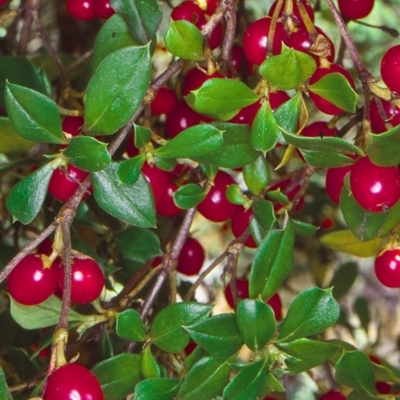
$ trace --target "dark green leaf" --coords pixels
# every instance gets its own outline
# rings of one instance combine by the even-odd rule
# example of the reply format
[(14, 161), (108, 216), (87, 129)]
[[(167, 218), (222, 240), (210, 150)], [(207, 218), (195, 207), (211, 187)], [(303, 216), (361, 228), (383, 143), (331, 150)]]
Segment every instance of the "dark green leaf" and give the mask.
[(201, 347), (196, 345), (196, 346), (190, 355), (185, 359), (184, 364), (183, 363), (184, 367), (188, 372), (192, 367), (192, 366), (203, 358), (203, 357), (208, 356), (207, 352)]
[[(376, 396), (372, 396), (365, 394), (367, 393), (362, 393), (355, 391), (353, 391), (347, 395), (346, 400), (382, 400), (383, 397), (381, 395)], [(394, 399), (398, 400), (398, 397)]]
[(27, 152), (35, 144), (33, 141), (27, 140), (20, 136), (15, 130), (10, 122), (9, 118), (4, 117), (0, 117), (0, 153), (11, 154), (19, 154)]
[(254, 119), (251, 130), (251, 142), (254, 148), (257, 150), (265, 152), (274, 148), (277, 142), (279, 134), (279, 128), (271, 109), (269, 101), (263, 102)]
[(317, 334), (321, 332), (335, 323), (339, 316), (339, 305), (332, 296), (332, 289), (326, 289), (312, 288), (303, 291), (294, 299), (289, 308), (286, 316), (281, 325), (278, 337), (278, 341), (283, 342), (288, 342)]
[(141, 371), (140, 367), (141, 363), (141, 356), (136, 354), (124, 353), (99, 363), (93, 367), (92, 371), (100, 382), (106, 400), (118, 400), (125, 397), (134, 392), (136, 384), (142, 379)]
[(275, 332), (276, 326), (274, 312), (270, 306), (260, 300), (245, 299), (240, 302), (236, 310), (238, 327), (244, 342), (252, 351), (258, 351), (262, 349), (271, 338)]
[(160, 368), (155, 359), (151, 351), (151, 350), (150, 346), (147, 346), (144, 350), (142, 354), (141, 366), (141, 370), (142, 374), (145, 379), (158, 378), (160, 377), (161, 371), (160, 373)]
[(176, 21), (171, 21), (164, 38), (166, 47), (169, 52), (177, 57), (195, 61), (201, 60), (205, 58), (203, 51), (203, 38), (199, 29), (195, 25), (188, 21), (184, 20), (178, 20)]
[(60, 144), (66, 141), (62, 133), (61, 120), (57, 104), (46, 96), (36, 91), (7, 82), (5, 92), (6, 107), (11, 122), (16, 132), (26, 139), (48, 143)]
[(398, 126), (386, 132), (374, 135), (373, 133), (371, 136), (371, 143), (368, 145), (366, 153), (374, 164), (382, 166), (394, 166), (400, 163), (400, 149), (398, 144), (400, 137), (400, 128)]
[(85, 101), (85, 129), (92, 135), (107, 135), (115, 133), (117, 130), (127, 123), (134, 113), (139, 107), (149, 86), (151, 68), (149, 46), (129, 46), (116, 51), (106, 57), (96, 70), (88, 86)]
[(210, 164), (200, 164), (201, 169), (210, 180), (214, 180), (215, 177), (219, 169), (218, 166)]
[(135, 388), (135, 400), (174, 400), (179, 389), (180, 381), (176, 379), (156, 378), (151, 379), (147, 379), (143, 381), (139, 382)]
[(332, 278), (328, 286), (333, 288), (332, 294), (336, 300), (347, 294), (353, 285), (355, 281), (358, 276), (358, 265), (354, 262), (348, 262), (342, 265), (341, 265)]
[(145, 155), (142, 154), (137, 156), (121, 162), (117, 165), (116, 174), (120, 182), (125, 185), (132, 185), (136, 183), (139, 179), (142, 167), (145, 161)]
[(182, 384), (177, 395), (176, 400), (208, 400), (213, 399), (222, 392), (229, 380), (230, 372), (230, 368), (227, 362), (223, 360), (217, 360), (210, 357), (205, 357), (195, 364), (189, 372)]
[(141, 148), (148, 144), (151, 140), (152, 131), (148, 128), (140, 126), (135, 124), (134, 127), (134, 143), (136, 148)]
[(197, 343), (211, 355), (216, 358), (222, 358), (226, 359), (232, 356), (239, 350), (243, 343), (238, 327), (235, 314), (221, 314), (204, 319), (190, 326), (185, 326), (185, 329), (196, 343)]
[(295, 234), (298, 235), (305, 237), (311, 237), (315, 235), (319, 228), (315, 226), (302, 221), (292, 219), (290, 222), (293, 228)]
[(153, 343), (164, 350), (170, 352), (178, 352), (183, 350), (188, 343), (190, 338), (187, 332), (184, 330), (183, 325), (190, 325), (208, 316), (212, 307), (207, 305), (203, 305), (195, 302), (183, 302), (171, 305), (164, 309), (155, 316), (151, 330), (151, 338)]
[(265, 187), (268, 183), (270, 178), (269, 167), (267, 161), (261, 154), (254, 162), (247, 164), (243, 166), (243, 177), (246, 184), (249, 189), (252, 193), (256, 195), (260, 194)]
[(173, 195), (175, 204), (180, 208), (186, 210), (196, 206), (204, 199), (207, 193), (207, 190), (201, 187), (196, 184), (188, 184), (183, 186), (182, 186), (175, 191)]
[(141, 175), (136, 183), (132, 185), (124, 185), (119, 182), (116, 176), (117, 163), (112, 163), (109, 167), (99, 172), (92, 173), (91, 175), (95, 198), (100, 207), (105, 211), (124, 222), (141, 227), (154, 227), (156, 218), (153, 198), (151, 189), (146, 179)]
[(280, 134), (278, 140), (281, 144), (286, 144), (286, 140), (283, 138), (282, 133), (285, 132), (290, 132), (288, 133), (296, 132), (298, 128), (298, 123), (300, 115), (301, 104), (302, 98), (300, 93), (299, 93), (286, 102), (276, 109), (274, 113), (275, 119), (280, 129)]
[(159, 157), (172, 158), (189, 158), (198, 159), (199, 157), (206, 156), (220, 149), (223, 143), (223, 132), (211, 125), (207, 124), (202, 124), (191, 127), (185, 130), (171, 140), (163, 146), (155, 150), (154, 154)]
[(351, 113), (355, 113), (358, 95), (353, 89), (346, 78), (341, 73), (331, 73), (323, 77), (314, 84), (308, 86), (308, 90), (322, 97), (343, 110)]
[(0, 400), (12, 400), (12, 396), (7, 386), (7, 385), (3, 369), (1, 367), (0, 369)]
[(119, 337), (132, 341), (144, 341), (146, 337), (146, 331), (140, 316), (136, 310), (129, 309), (117, 314), (116, 319), (116, 332)]
[(123, 17), (129, 27), (130, 33), (134, 40), (139, 43), (144, 44), (148, 43), (155, 35), (162, 18), (162, 14), (157, 0), (148, 0), (144, 1), (140, 0), (111, 0), (111, 5), (116, 12)]
[(378, 233), (378, 235), (382, 237), (385, 236), (393, 230), (400, 222), (400, 201), (398, 201), (394, 206), (390, 208), (384, 221)]
[(309, 150), (300, 151), (309, 165), (318, 168), (327, 168), (340, 167), (350, 165), (354, 163), (354, 159), (352, 159), (342, 154), (332, 152)]
[(68, 147), (64, 151), (63, 155), (67, 158), (68, 162), (83, 170), (91, 172), (97, 172), (107, 167), (111, 162), (111, 157), (107, 149), (107, 143), (100, 142), (94, 138), (86, 136), (73, 137)]
[(276, 220), (274, 211), (272, 203), (266, 200), (258, 200), (253, 202), (252, 209), (254, 218), (257, 222), (266, 232), (271, 229)]
[(357, 315), (359, 318), (362, 328), (366, 331), (368, 331), (369, 324), (371, 320), (368, 301), (363, 297), (358, 297), (355, 302), (354, 305), (354, 311)]

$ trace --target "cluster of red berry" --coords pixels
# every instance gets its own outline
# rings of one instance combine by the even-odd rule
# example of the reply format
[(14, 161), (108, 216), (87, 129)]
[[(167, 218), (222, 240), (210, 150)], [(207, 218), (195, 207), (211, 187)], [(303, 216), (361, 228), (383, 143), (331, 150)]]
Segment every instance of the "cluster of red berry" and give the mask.
[(67, 0), (67, 9), (71, 16), (77, 19), (82, 20), (89, 20), (98, 17), (103, 19), (107, 19), (111, 17), (115, 12), (110, 4), (110, 0)]

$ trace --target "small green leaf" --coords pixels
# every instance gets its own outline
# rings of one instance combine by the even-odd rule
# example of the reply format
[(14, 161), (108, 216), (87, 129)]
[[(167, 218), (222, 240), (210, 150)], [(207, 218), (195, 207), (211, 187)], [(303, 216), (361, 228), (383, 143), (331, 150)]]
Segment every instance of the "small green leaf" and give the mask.
[(323, 77), (314, 84), (308, 86), (308, 90), (320, 96), (345, 111), (352, 113), (356, 112), (356, 106), (358, 95), (351, 86), (348, 80), (341, 73), (331, 73)]
[(232, 184), (227, 187), (226, 194), (226, 196), (229, 201), (230, 202), (234, 204), (241, 205), (245, 204), (245, 203), (249, 202), (249, 197), (245, 196), (243, 192), (237, 184)]
[(386, 217), (379, 231), (378, 230), (378, 235), (382, 237), (387, 235), (389, 233), (400, 223), (400, 202), (398, 201), (387, 213)]
[(206, 318), (192, 325), (184, 327), (191, 337), (197, 343), (211, 355), (216, 358), (221, 358), (226, 359), (232, 356), (239, 350), (243, 343), (238, 327), (235, 314), (220, 314), (209, 318)]
[(35, 143), (35, 142), (25, 139), (17, 133), (10, 122), (9, 118), (4, 117), (0, 117), (0, 153), (11, 154), (19, 154), (24, 153), (31, 149)]
[(144, 341), (146, 337), (146, 331), (140, 316), (136, 310), (129, 309), (117, 314), (116, 323), (116, 332), (119, 337), (132, 341)]
[(363, 297), (358, 297), (354, 303), (354, 311), (357, 315), (359, 318), (362, 327), (366, 332), (368, 331), (369, 323), (371, 322), (371, 318), (369, 308), (369, 302)]
[(271, 202), (266, 200), (257, 200), (252, 203), (253, 214), (254, 218), (261, 227), (267, 232), (271, 229), (276, 220), (274, 211), (273, 206)]
[(279, 334), (277, 338), (279, 342), (288, 342), (317, 334), (321, 332), (335, 323), (339, 316), (339, 306), (332, 296), (332, 289), (325, 290), (317, 288), (311, 288), (303, 291), (294, 299), (289, 308), (286, 316), (281, 325)]
[(286, 140), (283, 138), (282, 134), (283, 132), (292, 133), (297, 131), (300, 114), (302, 98), (300, 91), (299, 93), (283, 104), (275, 110), (274, 115), (276, 121), (280, 129), (280, 134), (277, 140), (282, 144), (286, 144)]
[(371, 143), (367, 146), (367, 150), (366, 152), (372, 162), (377, 165), (389, 167), (390, 166), (395, 166), (400, 163), (400, 149), (398, 144), (400, 137), (400, 127), (398, 126), (386, 132), (378, 134), (371, 134)]
[(188, 184), (183, 186), (182, 186), (175, 191), (173, 195), (175, 204), (180, 208), (186, 210), (196, 206), (204, 199), (207, 193), (207, 189), (205, 189), (196, 184)]
[(100, 142), (94, 138), (86, 136), (79, 136), (71, 139), (70, 143), (63, 153), (66, 158), (67, 158), (68, 162), (83, 170), (91, 172), (97, 172), (107, 167), (111, 162), (111, 157), (107, 149), (107, 143)]
[(195, 25), (188, 21), (184, 20), (178, 20), (176, 21), (171, 21), (164, 38), (166, 47), (169, 52), (177, 57), (195, 61), (201, 60), (205, 58), (203, 51), (203, 38), (199, 29)]
[(265, 188), (268, 183), (270, 178), (269, 167), (267, 161), (261, 154), (254, 162), (247, 164), (243, 167), (243, 177), (246, 185), (253, 194), (258, 195)]
[(11, 122), (16, 132), (24, 138), (29, 140), (57, 144), (65, 143), (65, 139), (62, 133), (61, 120), (57, 104), (52, 100), (46, 96), (33, 90), (7, 82), (5, 96), (7, 111)]
[(2, 368), (0, 368), (0, 400), (12, 400), (12, 396), (11, 393), (8, 388), (5, 377), (4, 372)]
[(179, 379), (152, 378), (139, 382), (135, 388), (135, 400), (174, 400), (178, 391), (180, 383)]
[(151, 140), (152, 131), (148, 128), (140, 126), (135, 124), (134, 127), (134, 143), (136, 148), (141, 148), (148, 144)]
[(275, 332), (276, 326), (274, 312), (270, 306), (260, 300), (245, 299), (240, 302), (236, 310), (238, 327), (244, 342), (251, 350), (256, 352), (262, 349), (271, 338)]
[(350, 290), (358, 276), (358, 264), (353, 262), (348, 262), (342, 265), (341, 265), (332, 278), (328, 286), (329, 287), (333, 287), (332, 293), (335, 299), (337, 300), (345, 295)]
[(282, 193), (280, 188), (279, 188), (275, 190), (271, 190), (267, 192), (267, 197), (273, 201), (280, 204), (285, 206), (289, 205), (290, 202), (286, 194)]
[(133, 158), (123, 161), (119, 163), (116, 170), (116, 174), (120, 182), (125, 185), (132, 185), (136, 183), (139, 179), (142, 167), (145, 161), (145, 155), (141, 154)]
[(311, 166), (317, 168), (328, 168), (341, 167), (350, 165), (354, 163), (354, 159), (350, 158), (345, 155), (337, 153), (323, 151), (307, 150), (302, 150), (301, 152), (305, 159), (307, 163)]
[(185, 325), (190, 325), (208, 316), (211, 310), (211, 306), (201, 304), (194, 302), (183, 302), (171, 305), (159, 312), (154, 319), (151, 329), (151, 336), (152, 342), (162, 349), (169, 352), (178, 352), (183, 350), (188, 343), (190, 338), (188, 334), (183, 327)]
[(161, 371), (160, 373), (160, 368), (155, 359), (151, 351), (151, 350), (150, 346), (147, 346), (144, 350), (142, 354), (141, 366), (141, 370), (142, 374), (145, 379), (158, 378), (160, 377)]
[(298, 235), (305, 237), (311, 237), (315, 235), (319, 228), (315, 226), (302, 221), (292, 219), (290, 222), (293, 228), (295, 234)]
[(254, 148), (257, 150), (265, 152), (274, 148), (278, 140), (279, 132), (279, 128), (276, 120), (270, 106), (269, 101), (263, 102), (256, 115), (253, 122), (251, 130), (251, 142)]

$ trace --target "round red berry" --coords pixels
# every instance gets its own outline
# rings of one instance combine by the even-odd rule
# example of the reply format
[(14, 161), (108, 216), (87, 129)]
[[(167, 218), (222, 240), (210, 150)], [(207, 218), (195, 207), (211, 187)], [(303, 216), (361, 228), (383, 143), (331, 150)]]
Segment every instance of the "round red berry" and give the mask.
[(104, 400), (104, 395), (102, 390), (100, 384), (94, 374), (84, 367), (78, 364), (67, 364), (60, 367), (53, 372), (52, 372), (47, 381), (44, 394), (44, 400), (70, 400), (74, 399), (85, 400)]
[(346, 397), (341, 393), (337, 391), (332, 390), (328, 392), (320, 397), (319, 400), (346, 400)]
[(217, 72), (209, 75), (197, 68), (191, 68), (187, 73), (184, 82), (182, 92), (184, 96), (187, 96), (190, 92), (195, 90), (199, 88), (208, 80), (212, 78), (224, 78), (224, 76)]
[[(246, 210), (241, 206), (235, 213), (232, 217), (231, 222), (231, 226), (233, 235), (237, 238), (249, 227), (250, 221), (253, 215), (253, 211), (250, 209)], [(255, 248), (258, 246), (251, 235), (246, 241), (244, 246), (251, 248)]]
[[(373, 133), (377, 133), (376, 134), (385, 132), (387, 130), (384, 119), (383, 120), (379, 110), (378, 105), (378, 101), (374, 98), (371, 103), (370, 110), (370, 114), (371, 126)], [(381, 99), (382, 107), (386, 114), (387, 119), (386, 121), (394, 127), (400, 125), (400, 110), (397, 106), (393, 105), (389, 102)]]
[[(81, 304), (87, 304), (92, 302), (100, 296), (104, 286), (104, 275), (102, 270), (98, 264), (91, 258), (83, 258), (73, 257), (71, 264), (71, 301)], [(64, 265), (62, 262), (58, 269), (58, 282), (62, 290), (64, 287)]]
[(354, 20), (363, 18), (370, 14), (374, 6), (375, 0), (338, 0), (338, 4), (340, 12), (345, 18)]
[(195, 3), (191, 1), (184, 1), (178, 5), (172, 10), (171, 15), (171, 19), (175, 21), (181, 20), (185, 20), (190, 22), (195, 25), (202, 19), (205, 18), (205, 14), (203, 10)]
[(391, 91), (398, 92), (400, 93), (400, 45), (395, 45), (387, 50), (383, 57), (381, 62), (380, 69), (382, 79), (387, 86)]
[(209, 16), (210, 15), (214, 14), (218, 6), (218, 4), (219, 0), (207, 0), (207, 8), (206, 12)]
[(3, 7), (6, 3), (7, 5), (8, 0), (0, 0), (0, 7)]
[(178, 101), (174, 91), (167, 87), (161, 87), (156, 94), (153, 100), (150, 105), (152, 115), (157, 115), (166, 114), (170, 112), (178, 105)]
[(166, 115), (165, 130), (169, 138), (173, 138), (184, 130), (191, 127), (199, 124), (203, 121), (209, 121), (208, 118), (201, 115), (190, 108), (186, 103), (187, 102), (182, 102), (170, 112)]
[[(249, 281), (246, 279), (236, 279), (236, 283), (237, 293), (240, 299), (245, 299), (249, 298)], [(225, 298), (227, 302), (231, 308), (234, 308), (234, 301), (230, 284), (228, 284), (225, 289), (224, 292)]]
[(43, 262), (41, 254), (30, 254), (22, 259), (14, 268), (8, 276), (7, 279), (7, 288), (12, 298), (19, 303), (25, 305), (35, 305), (43, 302), (49, 298), (54, 292), (57, 286), (57, 268), (53, 265), (49, 268), (45, 268)]
[(197, 275), (201, 269), (205, 259), (205, 254), (204, 250), (199, 241), (193, 238), (189, 237), (184, 244), (178, 259), (177, 271), (189, 276)]
[(110, 0), (93, 0), (93, 5), (96, 16), (103, 19), (107, 19), (111, 17), (115, 12), (110, 3)]
[(163, 193), (162, 198), (155, 200), (156, 211), (159, 215), (167, 217), (172, 217), (180, 214), (182, 210), (178, 207), (175, 204), (173, 196), (174, 192), (178, 189), (177, 185), (169, 181), (167, 182), (166, 192)]
[(396, 248), (383, 251), (376, 257), (374, 265), (375, 273), (378, 280), (385, 286), (391, 288), (400, 288), (400, 248)]
[(361, 157), (352, 167), (350, 177), (350, 185), (351, 191), (356, 201), (366, 210), (374, 212), (384, 212), (396, 204), (400, 197), (400, 175), (397, 167), (385, 167), (374, 165), (368, 157)]
[(68, 116), (63, 120), (62, 125), (62, 131), (74, 137), (79, 135), (81, 132), (82, 128), (84, 124), (84, 118), (79, 116), (75, 117), (76, 116)]
[(327, 170), (326, 177), (326, 191), (328, 196), (334, 203), (339, 204), (340, 199), (340, 195), (344, 185), (344, 180), (346, 176), (352, 169), (352, 165), (349, 166), (330, 168)]
[[(67, 0), (67, 9), (70, 15), (75, 18), (81, 20), (89, 20), (95, 17), (95, 13), (94, 9), (93, 2), (92, 0)], [(98, 0), (93, 0), (96, 1)]]

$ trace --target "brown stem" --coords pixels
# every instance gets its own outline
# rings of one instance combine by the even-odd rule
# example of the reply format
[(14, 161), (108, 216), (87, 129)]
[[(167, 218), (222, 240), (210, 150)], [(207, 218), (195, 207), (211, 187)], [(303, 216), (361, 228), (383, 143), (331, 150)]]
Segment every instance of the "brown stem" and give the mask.
[(226, 29), (221, 51), (221, 57), (223, 61), (230, 65), (232, 60), (232, 48), (234, 40), (235, 35), (236, 23), (236, 9), (235, 11), (237, 1), (233, 1), (228, 7), (225, 15), (226, 25)]
[(36, 0), (28, 0), (25, 10), (24, 21), (23, 26), (21, 30), (20, 39), (18, 43), (17, 50), (17, 54), (20, 55), (25, 55), (28, 41), (29, 34), (33, 20), (32, 16), (32, 12), (31, 12), (33, 7), (36, 2)]

